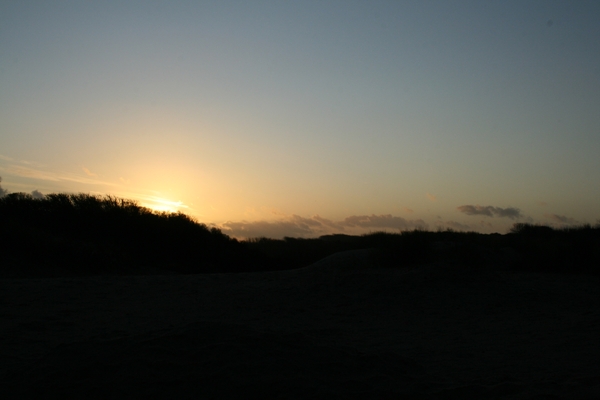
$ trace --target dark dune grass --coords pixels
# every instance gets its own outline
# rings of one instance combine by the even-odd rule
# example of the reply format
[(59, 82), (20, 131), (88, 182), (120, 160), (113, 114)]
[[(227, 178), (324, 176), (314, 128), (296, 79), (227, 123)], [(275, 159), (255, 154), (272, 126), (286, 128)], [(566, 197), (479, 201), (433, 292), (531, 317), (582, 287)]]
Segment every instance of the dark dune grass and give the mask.
[(79, 276), (105, 274), (125, 274), (174, 273), (182, 274), (268, 271), (301, 268), (337, 252), (371, 248), (379, 266), (400, 267), (442, 262), (469, 267), (492, 265), (527, 271), (598, 274), (600, 262), (600, 226), (586, 225), (559, 229), (531, 224), (515, 224), (510, 232), (504, 235), (447, 230), (434, 232), (419, 230), (396, 233), (376, 232), (360, 236), (330, 235), (312, 239), (286, 238), (282, 240), (259, 238), (241, 241), (229, 237), (216, 228), (211, 228), (182, 213), (161, 213), (139, 206), (136, 202), (111, 196), (97, 196), (86, 194), (50, 194), (39, 200), (25, 193), (14, 193), (0, 198), (0, 250), (2, 255), (0, 277), (54, 276)]

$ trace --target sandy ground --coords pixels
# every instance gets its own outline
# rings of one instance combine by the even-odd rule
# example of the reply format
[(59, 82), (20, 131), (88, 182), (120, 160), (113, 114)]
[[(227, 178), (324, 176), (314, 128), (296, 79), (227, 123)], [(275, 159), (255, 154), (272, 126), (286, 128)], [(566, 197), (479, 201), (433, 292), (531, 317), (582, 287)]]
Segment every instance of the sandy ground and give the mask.
[(0, 384), (5, 399), (25, 396), (102, 398), (115, 397), (249, 398), (266, 395), (277, 398), (396, 398), (455, 399), (600, 399), (600, 277), (518, 273), (494, 269), (467, 270), (440, 264), (413, 269), (384, 269), (373, 266), (368, 251), (354, 251), (335, 255), (305, 269), (270, 273), (29, 279), (0, 279)]

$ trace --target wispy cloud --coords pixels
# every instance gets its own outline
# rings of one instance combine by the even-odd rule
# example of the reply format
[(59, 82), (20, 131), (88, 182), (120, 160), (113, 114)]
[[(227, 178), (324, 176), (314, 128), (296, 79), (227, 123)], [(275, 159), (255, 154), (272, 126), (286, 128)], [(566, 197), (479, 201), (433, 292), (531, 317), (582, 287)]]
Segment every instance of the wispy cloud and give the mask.
[(92, 173), (89, 169), (84, 166), (82, 168), (86, 175), (90, 176), (91, 177), (97, 177), (99, 176), (95, 173)]
[(366, 233), (370, 231), (390, 229), (395, 230), (411, 230), (417, 228), (427, 229), (428, 225), (422, 219), (410, 220), (390, 215), (366, 215), (350, 216), (341, 221), (333, 221), (317, 215), (307, 218), (296, 215), (291, 215), (276, 221), (228, 221), (219, 226), (226, 234), (240, 239), (258, 237), (282, 238), (286, 236), (291, 237), (317, 237), (323, 235), (342, 232), (354, 234)]
[(346, 217), (341, 223), (344, 226), (350, 227), (373, 228), (389, 228), (401, 230), (409, 230), (417, 228), (427, 228), (427, 224), (421, 219), (415, 220), (407, 220), (401, 217), (393, 216), (389, 214), (387, 215), (366, 215)]
[(492, 223), (488, 221), (480, 220), (479, 222), (479, 226), (482, 228), (492, 228), (494, 227)]
[(437, 196), (434, 195), (430, 193), (426, 193), (426, 197), (431, 201), (433, 202), (437, 201)]
[(5, 156), (0, 154), (0, 160), (10, 162), (10, 163), (23, 164), (29, 166), (35, 166), (39, 167), (43, 165), (36, 162), (34, 162), (26, 160), (18, 160), (11, 157)]
[(562, 224), (570, 225), (574, 225), (578, 223), (578, 221), (572, 218), (565, 216), (555, 214), (545, 213), (544, 216), (549, 219), (555, 222)]
[(345, 230), (344, 226), (340, 224), (325, 218), (323, 218), (318, 215), (312, 217), (312, 219), (319, 222), (324, 226), (332, 229), (338, 231), (343, 231)]
[(325, 232), (322, 224), (317, 221), (296, 216), (292, 220), (272, 221), (257, 221), (251, 222), (245, 221), (235, 222), (229, 221), (221, 225), (221, 229), (228, 235), (241, 239), (257, 237), (282, 238), (285, 237), (313, 237)]
[(450, 220), (452, 221), (440, 221), (436, 223), (437, 227), (442, 229), (449, 228), (459, 231), (470, 231), (474, 229), (469, 225), (454, 221)]
[(503, 217), (513, 219), (522, 217), (521, 211), (517, 208), (511, 207), (503, 208), (491, 206), (467, 205), (463, 205), (456, 208), (463, 213), (469, 215), (481, 215), (491, 217)]
[(60, 181), (59, 177), (52, 173), (45, 171), (36, 170), (31, 168), (24, 167), (15, 165), (11, 165), (7, 167), (2, 169), (11, 174), (23, 177), (51, 181)]
[(548, 203), (544, 201), (538, 201), (536, 204), (541, 207), (547, 207), (548, 205)]
[(103, 181), (96, 179), (91, 179), (94, 177), (89, 175), (85, 176), (71, 173), (48, 171), (15, 165), (13, 164), (6, 167), (0, 167), (0, 170), (6, 171), (9, 174), (27, 178), (34, 179), (57, 182), (62, 181), (74, 182), (79, 183), (95, 185), (103, 185), (114, 186), (114, 183)]

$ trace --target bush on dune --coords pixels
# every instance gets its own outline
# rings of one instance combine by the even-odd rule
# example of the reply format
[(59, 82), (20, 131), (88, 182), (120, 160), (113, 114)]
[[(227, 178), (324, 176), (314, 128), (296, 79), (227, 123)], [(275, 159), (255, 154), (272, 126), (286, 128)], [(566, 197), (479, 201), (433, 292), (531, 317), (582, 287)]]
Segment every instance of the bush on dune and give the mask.
[(376, 232), (358, 237), (352, 244), (351, 248), (371, 248), (376, 250), (376, 261), (381, 265), (392, 267), (415, 266), (440, 262), (451, 265), (477, 268), (487, 266), (497, 266), (522, 271), (599, 274), (600, 270), (600, 224), (594, 227), (586, 225), (556, 229), (549, 226), (518, 223), (514, 225), (509, 234), (483, 234), (475, 232), (460, 232), (449, 229), (435, 232), (420, 230), (406, 231), (398, 233)]
[(556, 229), (548, 226), (528, 224), (515, 224), (508, 235), (511, 245), (521, 253), (523, 257), (518, 269), (542, 272), (582, 273), (600, 273), (600, 224), (593, 227), (589, 224), (560, 228)]
[(473, 232), (458, 232), (450, 230), (434, 232), (429, 232), (416, 230), (397, 234), (377, 233), (370, 238), (376, 248), (382, 249), (386, 264), (394, 267), (440, 262), (469, 267), (479, 267), (487, 265), (496, 265), (523, 271), (542, 272), (600, 274), (600, 224), (594, 227), (587, 225), (560, 228), (556, 229), (548, 226), (518, 223), (513, 226), (509, 234), (484, 234)]
[(392, 267), (403, 267), (442, 262), (465, 266), (478, 266), (489, 262), (489, 254), (498, 250), (501, 246), (495, 235), (489, 235), (472, 232), (458, 232), (450, 229), (435, 232), (416, 229), (416, 230), (397, 233), (388, 233), (380, 232), (368, 235), (367, 240), (372, 243), (372, 247), (378, 250), (378, 258), (380, 263)]
[(210, 228), (181, 213), (156, 213), (132, 201), (109, 196), (96, 196), (85, 194), (50, 194), (39, 200), (25, 193), (13, 193), (0, 199), (0, 217), (2, 221), (0, 232), (2, 251), (12, 268), (25, 268), (35, 265), (85, 274), (109, 270), (124, 270), (133, 266), (150, 266), (184, 273), (207, 272), (231, 272), (254, 269), (259, 261), (256, 254), (250, 254), (243, 245), (214, 228)]

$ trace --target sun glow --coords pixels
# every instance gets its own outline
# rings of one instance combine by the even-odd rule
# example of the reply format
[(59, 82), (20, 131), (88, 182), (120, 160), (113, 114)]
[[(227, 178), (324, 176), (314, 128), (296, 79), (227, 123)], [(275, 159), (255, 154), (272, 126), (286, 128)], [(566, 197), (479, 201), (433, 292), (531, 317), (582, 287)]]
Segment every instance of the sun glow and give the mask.
[(182, 201), (173, 201), (162, 198), (151, 196), (146, 199), (140, 204), (154, 211), (161, 212), (167, 212), (172, 213), (180, 211), (189, 207), (185, 205)]

